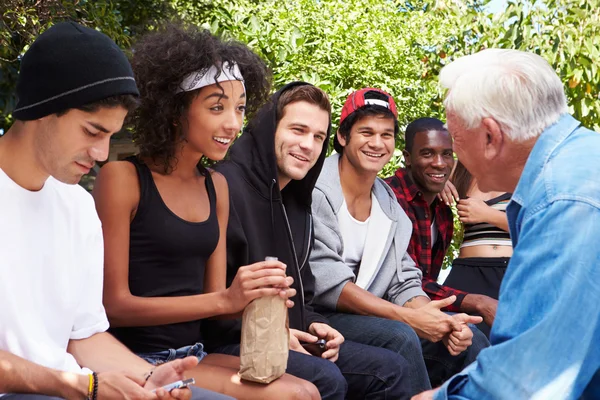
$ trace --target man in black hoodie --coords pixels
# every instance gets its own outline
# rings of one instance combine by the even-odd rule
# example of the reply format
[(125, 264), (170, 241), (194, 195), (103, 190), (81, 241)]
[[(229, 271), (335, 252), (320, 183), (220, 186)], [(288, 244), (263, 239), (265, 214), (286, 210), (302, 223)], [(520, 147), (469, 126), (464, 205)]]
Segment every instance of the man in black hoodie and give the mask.
[[(287, 265), (287, 273), (294, 278), (294, 287), (298, 292), (294, 307), (289, 310), (290, 350), (287, 373), (313, 382), (319, 390), (323, 399), (407, 398), (411, 395), (408, 383), (404, 378), (409, 367), (404, 358), (388, 350), (345, 341), (341, 334), (329, 326), (325, 318), (314, 311), (310, 305), (314, 291), (314, 279), (308, 261), (313, 242), (313, 231), (311, 211), (311, 195), (326, 156), (330, 127), (331, 106), (325, 93), (312, 85), (296, 81), (278, 91), (250, 122), (244, 133), (232, 147), (229, 160), (215, 167), (228, 179), (230, 195), (230, 214), (227, 235), (227, 279), (230, 284), (239, 267), (274, 256)], [(239, 354), (241, 322), (237, 321), (217, 321), (207, 329), (208, 342), (213, 351), (231, 354)], [(314, 342), (318, 339), (326, 339), (328, 348), (320, 357), (311, 355), (298, 342)]]

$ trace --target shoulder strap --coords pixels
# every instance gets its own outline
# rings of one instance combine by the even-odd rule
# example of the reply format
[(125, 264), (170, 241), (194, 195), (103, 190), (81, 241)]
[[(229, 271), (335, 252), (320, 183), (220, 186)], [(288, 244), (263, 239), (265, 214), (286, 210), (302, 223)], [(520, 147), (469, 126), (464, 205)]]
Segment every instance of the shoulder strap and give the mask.
[(485, 202), (488, 206), (491, 206), (503, 201), (506, 201), (511, 199), (512, 195), (511, 193), (504, 193), (504, 194), (489, 200)]
[(213, 170), (204, 167), (201, 171), (205, 177), (205, 183), (209, 199), (210, 209), (210, 214), (213, 215), (216, 211), (216, 192), (212, 178), (212, 174)]
[(137, 156), (130, 156), (124, 160), (130, 162), (135, 166), (137, 172), (140, 189), (140, 199), (138, 205), (138, 209), (136, 213), (136, 216), (141, 213), (145, 206), (149, 198), (151, 189), (152, 188), (153, 180), (151, 172), (147, 165), (139, 160)]

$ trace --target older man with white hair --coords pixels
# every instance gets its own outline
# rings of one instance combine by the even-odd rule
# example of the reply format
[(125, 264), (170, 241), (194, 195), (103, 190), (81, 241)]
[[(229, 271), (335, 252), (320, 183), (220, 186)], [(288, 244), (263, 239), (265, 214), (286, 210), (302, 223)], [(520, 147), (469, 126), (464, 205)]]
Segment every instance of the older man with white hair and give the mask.
[(514, 193), (507, 212), (514, 253), (502, 284), (496, 318), (491, 334), (491, 347), (483, 350), (474, 363), (437, 390), (422, 393), (414, 399), (600, 399), (600, 285), (600, 248), (597, 243), (600, 232), (600, 164), (597, 160), (600, 149), (600, 135), (583, 127), (568, 112), (563, 86), (555, 72), (545, 60), (535, 54), (512, 50), (489, 49), (457, 60), (442, 69), (440, 82), (448, 91), (445, 101), (448, 128), (454, 139), (454, 149), (461, 161), (477, 180), (481, 191), (495, 190)]

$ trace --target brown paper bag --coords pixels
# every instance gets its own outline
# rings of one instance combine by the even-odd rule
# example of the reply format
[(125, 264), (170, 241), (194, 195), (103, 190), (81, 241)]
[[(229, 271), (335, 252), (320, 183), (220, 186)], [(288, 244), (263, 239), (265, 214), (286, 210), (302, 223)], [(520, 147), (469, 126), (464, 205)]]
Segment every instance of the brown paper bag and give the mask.
[(269, 383), (283, 375), (286, 371), (289, 349), (288, 311), (285, 300), (278, 296), (270, 296), (253, 300), (244, 310), (242, 324), (240, 355), (240, 369), (239, 373), (242, 379), (262, 383)]

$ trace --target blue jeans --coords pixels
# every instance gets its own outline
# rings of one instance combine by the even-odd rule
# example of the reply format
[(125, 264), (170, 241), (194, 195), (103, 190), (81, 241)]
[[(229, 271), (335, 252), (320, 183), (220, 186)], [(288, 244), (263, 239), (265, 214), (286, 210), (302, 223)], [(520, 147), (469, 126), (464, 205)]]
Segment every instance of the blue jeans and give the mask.
[[(188, 356), (197, 356), (199, 363), (208, 354), (204, 351), (204, 347), (202, 343), (196, 343), (196, 344), (176, 349), (171, 349), (163, 351), (150, 353), (138, 353), (137, 355), (153, 365), (158, 365), (178, 359), (184, 358)], [(215, 400), (232, 400), (232, 397), (221, 394), (204, 389), (192, 386), (192, 400), (200, 399)]]
[[(341, 345), (338, 360), (334, 363), (321, 358), (290, 350), (286, 373), (311, 382), (317, 387), (323, 400), (364, 399), (398, 400), (409, 399), (411, 392), (406, 378), (410, 367), (407, 361), (399, 355), (388, 350), (347, 341)], [(215, 352), (220, 353), (239, 356), (239, 345), (229, 345), (218, 348)]]
[[(213, 392), (193, 386), (190, 388), (192, 392), (191, 400), (235, 400), (232, 397), (217, 393)], [(2, 397), (2, 400), (61, 400), (60, 398), (41, 395), (31, 394), (9, 394)]]
[(464, 352), (457, 356), (452, 356), (441, 342), (435, 343), (419, 338), (413, 329), (408, 325), (402, 322), (375, 317), (340, 313), (322, 313), (330, 320), (330, 325), (344, 335), (346, 339), (367, 345), (385, 348), (403, 356), (409, 362), (410, 368), (408, 372), (411, 388), (411, 393), (415, 394), (438, 386), (455, 374), (474, 361), (481, 350), (489, 345), (487, 337), (471, 324), (470, 327), (473, 332), (473, 344)]
[(204, 351), (204, 347), (202, 343), (196, 343), (196, 344), (176, 349), (170, 349), (158, 352), (144, 353), (137, 353), (137, 355), (153, 365), (158, 365), (178, 359), (184, 358), (188, 356), (197, 356), (199, 363), (208, 354)]

